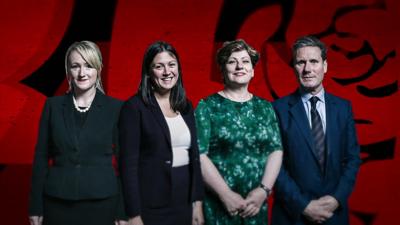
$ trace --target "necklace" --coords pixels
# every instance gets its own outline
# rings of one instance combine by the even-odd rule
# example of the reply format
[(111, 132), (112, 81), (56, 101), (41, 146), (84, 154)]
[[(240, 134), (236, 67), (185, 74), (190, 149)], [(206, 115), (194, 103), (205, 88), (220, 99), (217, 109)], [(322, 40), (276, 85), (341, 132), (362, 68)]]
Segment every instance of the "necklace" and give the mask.
[(225, 90), (226, 89), (222, 90), (222, 92), (227, 99), (237, 102), (245, 102), (251, 99), (252, 98), (252, 94), (248, 92), (247, 93), (245, 97), (241, 97), (241, 99), (236, 99), (229, 95), (228, 94)]
[(88, 105), (90, 106), (85, 107), (82, 109), (79, 107), (74, 96), (73, 97), (73, 103), (76, 110), (81, 113), (85, 113), (86, 112), (90, 109), (92, 102)]

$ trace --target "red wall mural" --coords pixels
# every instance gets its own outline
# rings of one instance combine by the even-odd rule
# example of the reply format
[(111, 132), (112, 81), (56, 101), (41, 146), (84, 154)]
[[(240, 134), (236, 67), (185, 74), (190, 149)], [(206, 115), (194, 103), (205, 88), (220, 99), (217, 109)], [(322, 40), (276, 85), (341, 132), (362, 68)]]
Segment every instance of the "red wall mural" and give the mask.
[(92, 40), (99, 44), (103, 53), (105, 68), (103, 75), (107, 94), (123, 100), (134, 94), (139, 84), (142, 57), (147, 46), (155, 40), (164, 40), (173, 44), (180, 54), (183, 66), (183, 78), (188, 95), (195, 104), (202, 98), (222, 88), (220, 75), (215, 68), (214, 57), (215, 50), (226, 40), (242, 38), (261, 52), (261, 62), (257, 65), (251, 89), (254, 93), (271, 101), (296, 89), (296, 82), (290, 65), (290, 45), (298, 36), (312, 34), (322, 39), (328, 46), (328, 72), (323, 83), (328, 91), (352, 101), (363, 160), (355, 189), (350, 201), (351, 225), (369, 225), (394, 224), (398, 220), (396, 212), (400, 212), (400, 162), (399, 158), (400, 144), (399, 70), (400, 32), (400, 3), (396, 0), (249, 0), (201, 0), (150, 1), (128, 0), (81, 1), (65, 0), (14, 0), (0, 2), (0, 42), (2, 46), (0, 53), (0, 181), (0, 218), (7, 224), (27, 224), (27, 205), (30, 177), (30, 170), (37, 133), (39, 117), (46, 97), (63, 94), (66, 89), (64, 66), (64, 54), (70, 44), (78, 40)]

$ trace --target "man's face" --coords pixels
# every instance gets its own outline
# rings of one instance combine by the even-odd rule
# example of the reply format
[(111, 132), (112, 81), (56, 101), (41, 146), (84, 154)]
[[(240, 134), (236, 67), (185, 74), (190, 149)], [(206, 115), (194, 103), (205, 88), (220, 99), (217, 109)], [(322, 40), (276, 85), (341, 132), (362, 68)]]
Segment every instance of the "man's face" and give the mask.
[(298, 49), (295, 54), (294, 60), (294, 64), (293, 66), (296, 74), (297, 80), (301, 88), (305, 91), (314, 95), (318, 93), (322, 88), (322, 82), (325, 74), (327, 70), (327, 64), (326, 60), (323, 60), (321, 56), (321, 51), (319, 47), (311, 46), (307, 46)]

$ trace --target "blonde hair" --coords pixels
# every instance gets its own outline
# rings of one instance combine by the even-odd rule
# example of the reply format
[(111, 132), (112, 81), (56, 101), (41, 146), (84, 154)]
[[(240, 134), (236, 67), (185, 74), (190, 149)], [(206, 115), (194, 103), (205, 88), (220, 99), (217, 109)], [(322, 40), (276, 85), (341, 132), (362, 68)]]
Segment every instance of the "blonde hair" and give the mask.
[[(85, 61), (91, 66), (97, 70), (97, 72), (96, 89), (97, 89), (103, 93), (105, 93), (103, 87), (101, 79), (101, 72), (103, 67), (102, 58), (101, 52), (99, 48), (94, 42), (88, 41), (79, 41), (81, 42), (76, 42), (71, 45), (68, 49), (65, 56), (65, 70), (67, 75), (68, 73), (68, 69), (70, 66), (69, 60), (68, 59), (72, 51), (74, 51), (78, 52)], [(72, 91), (73, 87), (71, 83), (69, 83), (69, 87), (68, 92)]]

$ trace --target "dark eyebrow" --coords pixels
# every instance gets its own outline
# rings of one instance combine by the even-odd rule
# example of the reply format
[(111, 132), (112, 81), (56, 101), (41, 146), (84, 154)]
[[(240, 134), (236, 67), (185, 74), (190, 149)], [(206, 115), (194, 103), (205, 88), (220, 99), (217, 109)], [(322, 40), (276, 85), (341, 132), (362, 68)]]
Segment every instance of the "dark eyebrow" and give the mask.
[(296, 60), (295, 58), (295, 63), (303, 63), (307, 60), (302, 59)]

